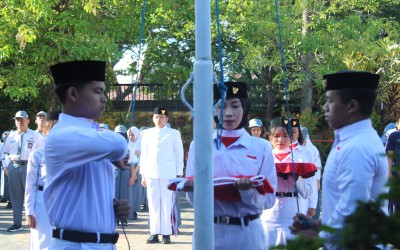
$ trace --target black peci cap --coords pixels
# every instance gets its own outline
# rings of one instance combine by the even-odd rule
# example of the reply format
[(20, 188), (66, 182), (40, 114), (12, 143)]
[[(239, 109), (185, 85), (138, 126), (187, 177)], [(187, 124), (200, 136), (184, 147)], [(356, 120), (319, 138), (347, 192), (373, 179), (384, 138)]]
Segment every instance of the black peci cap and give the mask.
[(168, 114), (167, 109), (159, 107), (156, 107), (154, 110), (154, 114), (159, 114), (168, 116)]
[(331, 90), (348, 89), (359, 89), (376, 90), (378, 86), (380, 75), (371, 73), (364, 71), (354, 71), (350, 70), (348, 71), (341, 71), (331, 74), (327, 74), (323, 76), (325, 83), (325, 91)]
[[(227, 86), (226, 98), (248, 98), (247, 84), (243, 82), (227, 82), (223, 83)], [(220, 91), (217, 84), (216, 86), (215, 84), (213, 85), (214, 91), (214, 100), (219, 100), (221, 97)]]
[(85, 81), (98, 81), (105, 82), (105, 69), (106, 63), (103, 61), (71, 61), (57, 64), (50, 67), (54, 81), (55, 85), (65, 84), (67, 83)]
[(278, 127), (285, 127), (287, 131), (289, 128), (289, 123), (293, 129), (294, 126), (295, 127), (300, 127), (300, 124), (299, 119), (293, 118), (290, 119), (290, 124), (288, 119), (283, 117), (279, 117), (272, 119), (270, 123), (270, 129)]

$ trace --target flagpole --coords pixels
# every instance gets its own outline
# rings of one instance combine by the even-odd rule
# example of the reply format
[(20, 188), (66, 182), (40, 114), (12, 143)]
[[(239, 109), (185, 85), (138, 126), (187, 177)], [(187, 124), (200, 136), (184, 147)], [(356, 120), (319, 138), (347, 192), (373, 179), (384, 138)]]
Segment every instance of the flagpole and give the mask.
[(195, 116), (194, 121), (194, 159), (195, 171), (194, 194), (195, 223), (194, 236), (194, 249), (210, 250), (214, 249), (214, 226), (213, 215), (214, 211), (213, 196), (213, 166), (212, 147), (213, 117), (212, 113), (213, 105), (213, 67), (211, 59), (211, 4), (210, 0), (195, 0), (195, 51), (194, 74), (194, 112)]

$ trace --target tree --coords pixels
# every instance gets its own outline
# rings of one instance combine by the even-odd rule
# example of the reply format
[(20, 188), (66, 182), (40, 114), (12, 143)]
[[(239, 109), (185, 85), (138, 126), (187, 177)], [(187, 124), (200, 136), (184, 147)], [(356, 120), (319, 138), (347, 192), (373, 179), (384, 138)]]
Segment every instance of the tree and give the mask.
[[(388, 80), (398, 73), (398, 68), (393, 70), (393, 60), (398, 59), (399, 53), (398, 49), (389, 51), (399, 39), (398, 1), (353, 1), (310, 1), (280, 1), (280, 13), (289, 87), (290, 92), (299, 91), (305, 81), (310, 81), (316, 94), (312, 104), (315, 110), (320, 110), (324, 101), (322, 75), (338, 70), (349, 69), (364, 70), (382, 73), (382, 86), (392, 83)], [(224, 63), (225, 73), (232, 79), (245, 81), (249, 83), (264, 83), (270, 109), (266, 110), (266, 118), (271, 118), (276, 101), (283, 98), (283, 86), (275, 8), (273, 1), (232, 0), (220, 2)], [(182, 0), (178, 1), (159, 1), (152, 3), (157, 6), (155, 12), (150, 13), (151, 21), (145, 61), (148, 66), (143, 68), (145, 79), (159, 79), (166, 84), (176, 85), (185, 82), (191, 69), (194, 58), (194, 24), (193, 7), (194, 1)], [(213, 59), (218, 73), (216, 34), (215, 18), (213, 18), (212, 40), (213, 50)], [(304, 11), (307, 10), (306, 35), (302, 34)], [(301, 59), (304, 55), (308, 55), (307, 61)], [(279, 113), (281, 107), (276, 107)]]
[(121, 58), (124, 49), (129, 48), (134, 44), (138, 43), (141, 3), (134, 0), (119, 1), (113, 0), (51, 0), (47, 1), (27, 0), (23, 1), (5, 0), (0, 3), (0, 87), (6, 96), (15, 100), (21, 100), (28, 99), (35, 102), (39, 106), (48, 110), (55, 108), (55, 104), (49, 67), (56, 63), (71, 60), (106, 60), (108, 64), (107, 84), (116, 83), (111, 66)]

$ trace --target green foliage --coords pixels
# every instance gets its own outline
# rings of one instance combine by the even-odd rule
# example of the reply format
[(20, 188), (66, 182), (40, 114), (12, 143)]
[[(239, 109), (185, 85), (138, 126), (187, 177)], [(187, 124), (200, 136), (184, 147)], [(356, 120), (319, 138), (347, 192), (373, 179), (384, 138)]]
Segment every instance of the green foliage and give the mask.
[[(3, 93), (14, 100), (29, 99), (44, 102), (42, 96), (52, 81), (48, 70), (49, 66), (57, 62), (75, 59), (100, 59), (110, 61), (110, 67), (121, 58), (123, 52), (138, 44), (142, 1), (132, 0), (121, 1), (111, 0), (29, 0), (23, 1), (5, 0), (0, 2), (0, 87)], [(327, 1), (308, 0), (304, 1), (278, 1), (290, 93), (299, 91), (305, 81), (312, 80), (314, 95), (313, 112), (321, 111), (323, 91), (322, 75), (336, 70), (353, 69), (379, 72), (382, 76), (378, 95), (383, 96), (388, 86), (399, 80), (399, 60), (400, 48), (396, 45), (400, 39), (399, 0)], [(230, 79), (265, 84), (270, 110), (277, 101), (282, 101), (283, 79), (274, 1), (232, 0), (220, 2), (220, 13), (224, 71)], [(148, 0), (145, 19), (144, 42), (144, 60), (141, 72), (141, 80), (150, 83), (162, 83), (172, 86), (171, 96), (180, 91), (175, 87), (185, 82), (193, 69), (195, 36), (194, 0)], [(217, 74), (219, 71), (215, 3), (212, 1), (212, 58)], [(114, 83), (115, 79), (112, 71), (108, 69), (107, 84)], [(301, 100), (291, 98), (292, 105), (297, 106)], [(272, 111), (267, 109), (267, 119), (271, 119)], [(137, 60), (131, 66), (131, 72), (135, 71)], [(303, 60), (305, 55), (310, 56), (310, 61)], [(302, 17), (304, 12), (307, 17), (307, 23)]]
[(317, 127), (316, 127), (318, 122), (319, 116), (318, 112), (317, 114), (312, 112), (311, 109), (304, 109), (300, 117), (300, 122), (303, 127), (307, 127), (310, 133), (315, 131)]
[[(400, 201), (400, 178), (398, 176), (390, 179), (389, 184), (391, 190), (389, 194), (382, 194), (377, 201), (363, 202), (358, 202), (355, 212), (346, 218), (343, 230), (340, 233), (341, 237), (340, 246), (344, 249), (364, 250), (367, 249), (376, 249), (375, 246), (380, 245), (390, 246), (394, 249), (400, 249), (400, 213), (389, 215), (385, 214), (382, 209), (387, 209), (381, 205), (389, 200)], [(300, 250), (317, 249), (323, 241), (318, 238), (312, 241), (301, 238), (297, 238), (294, 240), (289, 242), (286, 249), (291, 250)], [(334, 229), (324, 228), (325, 231), (334, 232)], [(397, 170), (400, 166), (394, 166)], [(279, 250), (283, 248), (275, 248)]]
[[(65, 0), (61, 1), (51, 0), (47, 1), (35, 0), (19, 1), (5, 0), (0, 5), (0, 86), (4, 94), (15, 100), (22, 99), (36, 100), (40, 102), (47, 101), (40, 98), (47, 89), (42, 87), (52, 83), (48, 67), (61, 61), (89, 59), (106, 60), (112, 64), (121, 59), (124, 46), (135, 44), (138, 36), (137, 28), (140, 23), (140, 6), (136, 6), (136, 0), (129, 0), (121, 2), (113, 0), (100, 1), (96, 0)], [(109, 74), (108, 79), (114, 79)]]

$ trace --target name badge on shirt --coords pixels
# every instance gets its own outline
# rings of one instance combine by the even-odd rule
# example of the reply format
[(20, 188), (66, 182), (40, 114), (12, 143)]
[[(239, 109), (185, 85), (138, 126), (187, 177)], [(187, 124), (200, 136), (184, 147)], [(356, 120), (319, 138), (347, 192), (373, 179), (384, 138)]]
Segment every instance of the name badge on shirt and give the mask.
[(28, 139), (27, 142), (28, 142), (27, 147), (30, 149), (34, 148), (33, 147), (33, 143), (35, 142), (31, 139)]

